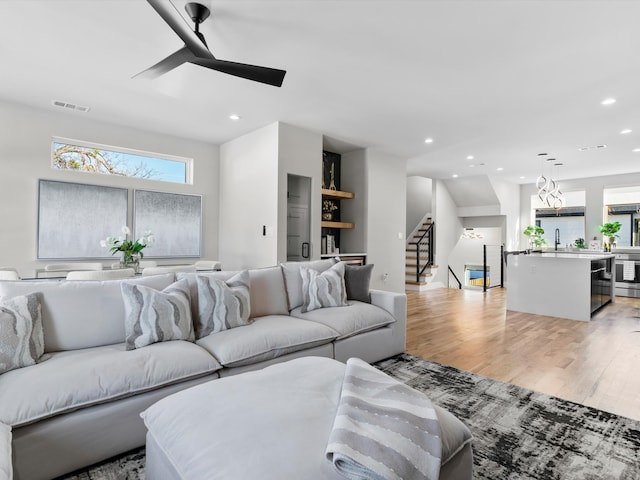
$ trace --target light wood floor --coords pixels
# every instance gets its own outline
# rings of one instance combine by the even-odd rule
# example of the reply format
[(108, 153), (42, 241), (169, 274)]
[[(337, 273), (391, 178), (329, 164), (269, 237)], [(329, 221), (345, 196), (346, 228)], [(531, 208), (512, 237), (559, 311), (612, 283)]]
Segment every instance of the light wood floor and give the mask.
[(442, 288), (418, 292), (407, 292), (408, 308), (407, 351), (412, 354), (461, 369), (579, 403), (640, 420), (640, 299), (617, 297), (615, 303), (607, 305), (594, 316), (591, 322), (585, 322), (506, 311), (506, 289), (496, 288), (487, 291), (447, 289)]

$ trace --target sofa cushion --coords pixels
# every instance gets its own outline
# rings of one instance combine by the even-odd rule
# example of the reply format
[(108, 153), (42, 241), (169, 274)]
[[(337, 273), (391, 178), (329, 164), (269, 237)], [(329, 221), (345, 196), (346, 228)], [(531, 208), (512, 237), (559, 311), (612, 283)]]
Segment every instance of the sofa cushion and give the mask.
[(305, 322), (287, 316), (275, 315), (256, 319), (252, 324), (216, 333), (200, 339), (196, 343), (206, 349), (225, 367), (241, 366), (275, 358), (293, 352), (328, 343), (335, 339), (338, 335), (336, 331), (319, 323)]
[(188, 281), (183, 279), (170, 285), (161, 291), (141, 285), (132, 285), (122, 282), (121, 287), (125, 305), (125, 324), (126, 346), (128, 350), (144, 347), (157, 342), (176, 340), (194, 340)]
[(245, 270), (226, 281), (197, 275), (198, 305), (198, 314), (194, 320), (194, 325), (196, 333), (196, 338), (201, 338), (210, 334), (231, 328), (249, 324), (250, 300), (249, 273)]
[(153, 344), (145, 348), (127, 351), (124, 343), (87, 349), (53, 353), (47, 361), (34, 366), (27, 367), (0, 375), (0, 422), (16, 427), (85, 407), (108, 402), (183, 381), (213, 373), (221, 368), (218, 362), (203, 349), (192, 343), (184, 341), (173, 341)]
[(45, 352), (81, 349), (124, 342), (124, 302), (119, 285), (123, 282), (147, 286), (160, 290), (173, 283), (175, 275), (171, 273), (149, 277), (120, 280), (96, 281), (0, 281), (0, 297), (12, 297), (37, 292), (42, 292), (41, 302)]
[(11, 427), (0, 422), (0, 479), (5, 480), (10, 480), (13, 478), (12, 457), (12, 446)]
[(355, 300), (367, 303), (371, 303), (370, 290), (370, 281), (374, 264), (369, 264), (360, 266), (347, 264), (345, 267), (345, 285), (348, 300)]
[[(250, 281), (250, 318), (260, 317), (268, 315), (288, 315), (288, 307), (287, 296), (282, 271), (279, 266), (248, 270)], [(199, 311), (197, 289), (196, 273), (177, 273), (178, 280), (185, 278), (188, 280), (192, 297), (192, 311), (195, 315)], [(225, 281), (236, 275), (239, 271), (220, 271), (218, 272), (198, 272), (197, 276), (203, 276), (209, 278), (213, 278)]]
[(281, 268), (277, 266), (250, 270), (249, 271), (251, 283), (250, 287), (251, 303), (251, 318), (261, 317), (271, 315), (288, 315), (288, 303), (284, 280)]
[(321, 273), (336, 264), (336, 260), (333, 258), (323, 260), (300, 262), (290, 262), (282, 263), (281, 266), (285, 282), (288, 298), (288, 306), (290, 311), (302, 305), (303, 301), (302, 284), (302, 278), (300, 272), (300, 267), (303, 266), (313, 269)]
[(0, 374), (18, 368), (34, 365), (44, 352), (44, 347), (40, 299), (41, 293), (34, 293), (5, 299), (0, 301)]
[(345, 306), (347, 301), (346, 291), (344, 279), (345, 264), (342, 261), (323, 272), (319, 273), (313, 269), (301, 266), (300, 272), (302, 277), (303, 291), (303, 296), (302, 313), (320, 308)]
[(302, 312), (302, 307), (295, 309), (291, 312), (291, 316), (325, 325), (338, 332), (339, 336), (338, 339), (346, 338), (357, 334), (376, 329), (395, 322), (394, 317), (387, 311), (371, 304), (349, 300), (346, 307), (318, 309), (308, 312)]

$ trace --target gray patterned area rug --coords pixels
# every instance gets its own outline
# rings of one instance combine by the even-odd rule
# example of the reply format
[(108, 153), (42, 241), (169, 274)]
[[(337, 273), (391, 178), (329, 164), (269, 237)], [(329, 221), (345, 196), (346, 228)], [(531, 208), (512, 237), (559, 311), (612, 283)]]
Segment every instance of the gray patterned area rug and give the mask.
[[(381, 370), (429, 396), (433, 402), (447, 409), (463, 421), (474, 433), (474, 478), (490, 480), (615, 480), (640, 480), (640, 422), (463, 371), (407, 354), (403, 354), (375, 364)], [(140, 449), (64, 478), (68, 480), (133, 480), (144, 479), (144, 449)]]

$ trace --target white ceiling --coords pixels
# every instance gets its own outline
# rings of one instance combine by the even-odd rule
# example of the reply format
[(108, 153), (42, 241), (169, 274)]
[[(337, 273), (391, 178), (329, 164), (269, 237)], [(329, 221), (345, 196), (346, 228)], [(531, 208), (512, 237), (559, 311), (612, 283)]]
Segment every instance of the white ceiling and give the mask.
[[(531, 183), (545, 167), (536, 154), (546, 152), (565, 164), (553, 170), (553, 177), (570, 178), (637, 172), (640, 154), (631, 151), (640, 147), (640, 1), (484, 0), (401, 1), (331, 0), (202, 0), (213, 12), (201, 28), (212, 51), (218, 58), (285, 69), (288, 73), (280, 89), (186, 64), (154, 81), (130, 78), (181, 47), (181, 42), (145, 0), (0, 0), (0, 60), (0, 99), (53, 110), (52, 99), (90, 106), (90, 113), (66, 113), (219, 144), (278, 120), (325, 133), (345, 151), (351, 145), (376, 148), (408, 159), (408, 173), (443, 178), (489, 175), (521, 183)], [(579, 147), (602, 144), (609, 147), (580, 153)], [(599, 104), (606, 97), (616, 97), (617, 103), (606, 107)], [(243, 117), (235, 123), (227, 118), (233, 112)], [(173, 0), (182, 12), (185, 0)], [(634, 130), (626, 136), (618, 133), (626, 127)], [(425, 145), (426, 136), (435, 140)]]

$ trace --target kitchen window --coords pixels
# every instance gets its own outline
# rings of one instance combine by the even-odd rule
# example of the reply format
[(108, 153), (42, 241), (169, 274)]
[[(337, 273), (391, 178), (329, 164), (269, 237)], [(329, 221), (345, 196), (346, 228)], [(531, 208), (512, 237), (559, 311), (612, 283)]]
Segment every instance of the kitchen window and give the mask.
[(579, 238), (585, 239), (585, 207), (565, 207), (560, 209), (546, 208), (540, 208), (535, 210), (535, 217), (536, 225), (542, 227), (545, 233), (543, 237), (546, 241), (547, 246), (554, 247), (556, 239), (556, 229), (558, 229), (560, 241), (558, 247), (565, 247), (568, 245), (575, 245), (575, 241)]

